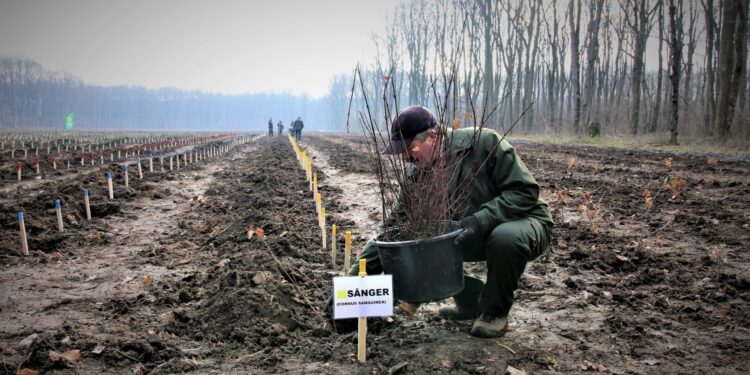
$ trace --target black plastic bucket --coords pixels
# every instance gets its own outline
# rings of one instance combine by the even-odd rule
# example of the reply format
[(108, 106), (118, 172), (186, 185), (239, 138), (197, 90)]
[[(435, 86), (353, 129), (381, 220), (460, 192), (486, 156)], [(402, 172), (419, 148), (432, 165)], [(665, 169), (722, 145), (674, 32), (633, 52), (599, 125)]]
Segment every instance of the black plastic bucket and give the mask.
[(375, 238), (374, 242), (377, 247), (385, 274), (391, 274), (393, 278), (393, 284), (395, 297), (403, 301), (414, 303), (421, 303), (441, 300), (457, 294), (464, 288), (463, 267), (463, 261), (460, 249), (453, 244), (454, 239), (464, 230), (458, 227), (458, 223), (451, 223), (453, 230), (448, 233), (431, 238), (412, 241), (399, 241), (395, 242), (381, 241), (382, 234)]

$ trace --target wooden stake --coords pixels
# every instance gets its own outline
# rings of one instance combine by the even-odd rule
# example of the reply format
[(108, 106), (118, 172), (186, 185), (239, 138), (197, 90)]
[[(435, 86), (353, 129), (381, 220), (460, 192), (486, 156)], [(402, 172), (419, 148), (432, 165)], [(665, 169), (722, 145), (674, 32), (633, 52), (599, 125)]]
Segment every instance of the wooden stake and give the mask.
[(348, 272), (350, 268), (351, 261), (352, 239), (352, 235), (351, 231), (346, 231), (345, 234), (345, 244), (344, 267), (343, 273), (345, 276)]
[(149, 172), (152, 173), (153, 173), (153, 157), (149, 157)]
[(23, 163), (19, 162), (17, 164), (17, 177), (18, 181), (21, 181), (22, 179), (22, 164)]
[(22, 254), (27, 257), (29, 254), (28, 244), (27, 239), (23, 212), (19, 212), (18, 214), (20, 239)]
[(143, 177), (142, 169), (141, 165), (141, 161), (139, 157), (137, 159), (137, 167), (138, 171), (139, 179), (142, 179)]
[(318, 193), (318, 185), (317, 172), (314, 172), (313, 175), (313, 193), (316, 194)]
[(129, 186), (129, 179), (128, 164), (125, 164), (124, 167), (124, 183), (126, 188), (130, 187)]
[(114, 197), (113, 196), (113, 186), (112, 175), (111, 171), (109, 172), (107, 172), (107, 180), (108, 186), (109, 198), (111, 201)]
[(89, 222), (91, 219), (91, 212), (90, 207), (89, 194), (88, 189), (83, 188), (84, 204), (86, 213), (86, 217)]
[(337, 232), (337, 228), (336, 224), (332, 224), (331, 235), (331, 256), (332, 266), (335, 270), (336, 265), (337, 251), (336, 252), (337, 244), (336, 238)]
[[(359, 363), (366, 363), (366, 348), (367, 326), (367, 317), (359, 317), (358, 320), (358, 348), (357, 355)], [(366, 259), (359, 259), (359, 277), (364, 277), (367, 275), (366, 268)]]
[(61, 204), (59, 199), (55, 200), (55, 208), (57, 220), (58, 228), (61, 233), (64, 232), (64, 228), (62, 215), (61, 210)]
[(327, 247), (327, 242), (326, 219), (325, 221), (326, 212), (324, 207), (321, 207), (320, 218), (320, 224), (322, 235), (322, 248), (325, 250)]

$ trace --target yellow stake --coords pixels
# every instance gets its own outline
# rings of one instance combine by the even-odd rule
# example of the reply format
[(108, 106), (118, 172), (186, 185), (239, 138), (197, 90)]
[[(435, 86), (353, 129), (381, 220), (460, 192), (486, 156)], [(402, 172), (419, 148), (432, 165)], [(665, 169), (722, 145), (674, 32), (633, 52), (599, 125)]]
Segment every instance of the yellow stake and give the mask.
[(322, 245), (323, 249), (327, 249), (326, 223), (325, 218), (326, 213), (325, 208), (321, 206), (320, 220), (320, 224), (322, 235)]
[(346, 231), (345, 234), (345, 247), (344, 266), (344, 270), (343, 274), (345, 275), (347, 274), (350, 267), (350, 263), (352, 243), (352, 235), (351, 231)]
[[(367, 325), (367, 317), (359, 317), (358, 320), (358, 360), (361, 364), (366, 362), (366, 347)], [(364, 277), (367, 275), (366, 270), (366, 259), (359, 259), (359, 277)]]
[(332, 224), (331, 235), (331, 251), (332, 265), (335, 269), (336, 263), (337, 253), (336, 248), (337, 243), (336, 242), (337, 228), (336, 224)]

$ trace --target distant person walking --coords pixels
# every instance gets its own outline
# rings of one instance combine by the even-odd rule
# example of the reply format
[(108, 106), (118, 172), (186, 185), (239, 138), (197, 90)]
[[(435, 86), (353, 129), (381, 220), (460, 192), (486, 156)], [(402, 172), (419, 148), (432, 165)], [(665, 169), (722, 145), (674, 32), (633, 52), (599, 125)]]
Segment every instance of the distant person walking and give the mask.
[(299, 142), (301, 138), (302, 129), (304, 128), (304, 124), (300, 117), (299, 117), (293, 122), (292, 126), (295, 138)]
[(278, 131), (278, 135), (281, 136), (283, 135), (284, 126), (281, 120), (279, 120), (279, 122), (277, 124)]
[(273, 137), (273, 125), (272, 118), (269, 118), (268, 127), (268, 133), (269, 137)]

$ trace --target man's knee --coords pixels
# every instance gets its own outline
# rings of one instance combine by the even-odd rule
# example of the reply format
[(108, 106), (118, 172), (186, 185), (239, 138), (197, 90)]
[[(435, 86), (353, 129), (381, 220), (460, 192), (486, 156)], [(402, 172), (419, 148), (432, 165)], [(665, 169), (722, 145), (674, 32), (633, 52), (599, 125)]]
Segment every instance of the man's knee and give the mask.
[(520, 256), (527, 260), (532, 260), (538, 255), (534, 249), (538, 246), (530, 220), (523, 220), (500, 224), (493, 229), (488, 237), (485, 250), (489, 258), (490, 254), (503, 257)]

